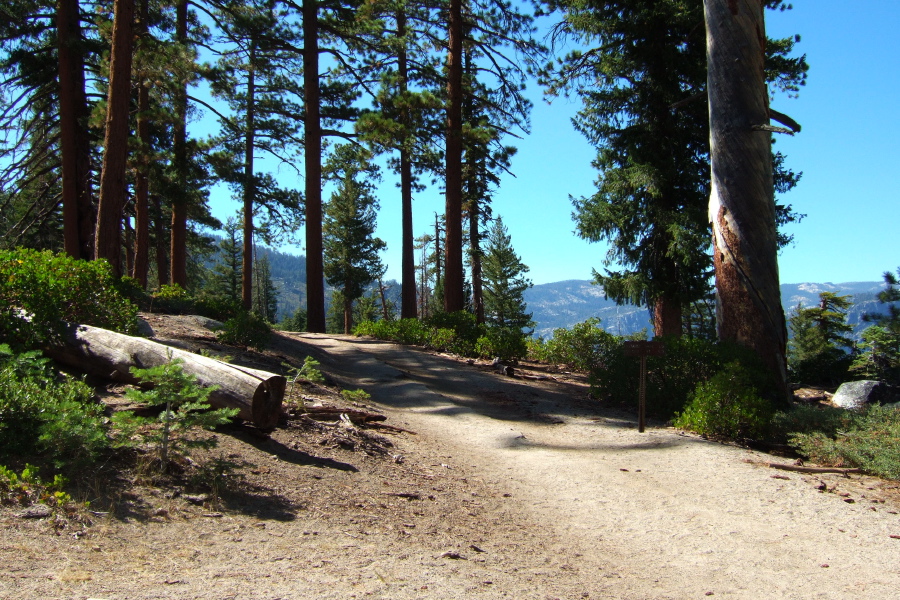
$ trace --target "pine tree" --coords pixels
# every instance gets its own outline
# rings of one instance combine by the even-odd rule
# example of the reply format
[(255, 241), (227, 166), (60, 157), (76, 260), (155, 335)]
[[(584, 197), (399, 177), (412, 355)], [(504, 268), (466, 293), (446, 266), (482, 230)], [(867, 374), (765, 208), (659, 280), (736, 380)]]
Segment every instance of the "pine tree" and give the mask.
[(262, 256), (258, 256), (254, 263), (253, 300), (253, 311), (270, 323), (275, 323), (277, 319), (278, 298), (279, 292), (272, 279), (270, 266), (267, 253), (263, 251)]
[(484, 297), (485, 318), (489, 326), (508, 329), (521, 332), (525, 335), (530, 335), (530, 331), (523, 331), (534, 326), (531, 313), (526, 312), (527, 308), (524, 299), (524, 292), (532, 286), (532, 282), (525, 276), (529, 269), (515, 252), (511, 244), (511, 239), (501, 217), (497, 217), (487, 236), (483, 259)]
[(788, 321), (792, 337), (788, 343), (788, 366), (795, 381), (810, 384), (836, 384), (842, 382), (852, 359), (852, 353), (855, 349), (855, 344), (849, 336), (853, 327), (846, 323), (846, 313), (852, 304), (850, 296), (840, 296), (832, 292), (823, 292), (819, 294), (820, 302), (818, 306), (805, 308), (799, 305)]
[[(598, 5), (580, 0), (563, 0), (553, 6), (564, 11), (564, 20), (557, 33), (566, 33), (588, 49), (573, 52), (542, 73), (550, 96), (575, 90), (584, 104), (574, 122), (577, 129), (599, 150), (593, 165), (600, 171), (596, 194), (574, 201), (578, 235), (589, 240), (611, 242), (604, 265), (618, 264), (622, 268), (593, 274), (608, 296), (621, 303), (646, 304), (651, 310), (657, 335), (681, 335), (683, 310), (706, 295), (712, 268), (707, 209), (709, 186), (709, 122), (705, 88), (707, 76), (702, 0), (615, 0)], [(806, 60), (787, 58), (795, 43), (791, 40), (770, 40), (767, 76), (789, 93), (805, 78)], [(777, 154), (773, 160), (779, 167), (778, 192), (788, 191), (799, 177), (783, 168), (783, 156)], [(799, 218), (783, 206), (778, 215), (783, 223)]]
[(324, 273), (326, 281), (340, 292), (344, 322), (343, 332), (350, 333), (352, 328), (352, 305), (363, 294), (367, 285), (382, 276), (384, 270), (379, 255), (386, 243), (373, 236), (375, 230), (378, 204), (373, 194), (377, 171), (357, 149), (344, 145), (337, 148), (328, 163), (328, 172), (337, 182), (337, 188), (326, 205), (323, 227)]
[(219, 256), (216, 264), (213, 268), (213, 273), (210, 283), (210, 291), (214, 296), (226, 299), (236, 304), (240, 304), (241, 294), (242, 242), (240, 236), (240, 222), (232, 216), (227, 221), (224, 227), (225, 235), (219, 244)]

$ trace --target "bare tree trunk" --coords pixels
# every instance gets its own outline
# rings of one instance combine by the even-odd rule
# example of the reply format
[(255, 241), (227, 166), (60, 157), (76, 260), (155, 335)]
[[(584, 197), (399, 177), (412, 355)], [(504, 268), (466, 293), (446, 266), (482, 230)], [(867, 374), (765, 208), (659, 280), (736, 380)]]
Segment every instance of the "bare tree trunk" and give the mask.
[(153, 203), (155, 215), (154, 227), (156, 246), (157, 281), (159, 286), (168, 284), (170, 280), (169, 275), (169, 271), (170, 263), (168, 259), (168, 247), (166, 243), (168, 238), (165, 224), (168, 220), (165, 215), (165, 208), (161, 200), (158, 196), (153, 196)]
[(653, 308), (653, 314), (654, 332), (656, 336), (669, 336), (680, 337), (682, 334), (682, 307), (679, 301), (670, 297), (662, 296), (655, 300)]
[[(410, 151), (406, 139), (400, 144), (400, 168), (402, 215), (401, 318), (417, 318), (414, 245), (412, 198), (412, 169), (409, 155)], [(398, 54), (399, 93), (404, 96), (407, 90), (408, 67), (407, 52), (404, 44)], [(398, 37), (403, 38), (406, 34), (406, 17), (401, 9), (397, 14)], [(409, 133), (410, 125), (409, 107), (403, 106), (400, 117), (404, 132)]]
[(777, 253), (775, 210), (770, 134), (757, 128), (769, 123), (768, 98), (764, 74), (765, 32), (763, 0), (704, 0), (707, 32), (708, 82), (710, 113), (712, 184), (709, 211), (713, 234), (717, 303), (717, 331), (720, 339), (736, 341), (753, 349), (773, 373), (783, 402), (788, 396), (786, 369), (786, 328), (780, 295)]
[(480, 244), (481, 236), (479, 226), (480, 213), (478, 201), (472, 197), (468, 211), (469, 223), (470, 256), (472, 284), (472, 301), (477, 324), (485, 324), (485, 318), (482, 283), (482, 253)]
[(322, 223), (321, 166), (321, 141), (318, 29), (318, 9), (317, 0), (303, 0), (304, 68), (305, 118), (304, 140), (305, 144), (305, 200), (307, 267), (307, 328), (308, 332), (325, 333), (325, 313)]
[(249, 60), (247, 87), (247, 112), (246, 117), (244, 175), (243, 198), (243, 241), (241, 298), (243, 308), (249, 311), (252, 307), (253, 246), (254, 233), (253, 216), (253, 209), (255, 194), (254, 164), (255, 126), (255, 75), (254, 70), (256, 54), (255, 40), (251, 40)]
[(128, 152), (129, 112), (133, 34), (134, 0), (115, 0), (114, 12), (113, 38), (110, 65), (110, 74), (103, 165), (101, 177), (95, 245), (95, 258), (108, 260), (116, 277), (122, 276), (121, 259), (121, 230), (122, 212), (127, 191), (126, 166)]
[(445, 184), (445, 230), (446, 235), (445, 250), (444, 309), (448, 312), (458, 312), (464, 310), (462, 241), (462, 110), (463, 50), (462, 39), (463, 33), (462, 0), (449, 0), (449, 22), (448, 83)]
[[(133, 275), (138, 281), (143, 289), (147, 288), (149, 264), (149, 159), (146, 153), (150, 151), (151, 143), (148, 115), (150, 109), (149, 88), (141, 83), (138, 87), (137, 135), (141, 143), (141, 161), (136, 173), (135, 190), (135, 239), (133, 249), (134, 260), (133, 269)], [(149, 34), (148, 27), (148, 0), (141, 0), (141, 4), (139, 21), (140, 33), (143, 38), (147, 38)]]
[(62, 158), (62, 181), (64, 245), (66, 253), (73, 257), (89, 260), (93, 257), (94, 210), (92, 204), (90, 178), (90, 148), (86, 127), (89, 114), (85, 90), (84, 68), (84, 56), (81, 48), (82, 38), (79, 17), (79, 5), (77, 0), (59, 0), (56, 17), (58, 49), (60, 112), (60, 139)]
[[(187, 91), (185, 82), (179, 82), (175, 101), (176, 121), (174, 127), (173, 151), (174, 165), (178, 186), (177, 194), (172, 200), (171, 238), (170, 242), (171, 282), (182, 287), (187, 287), (187, 170)], [(179, 0), (176, 5), (176, 42), (183, 47), (187, 45), (188, 0)]]

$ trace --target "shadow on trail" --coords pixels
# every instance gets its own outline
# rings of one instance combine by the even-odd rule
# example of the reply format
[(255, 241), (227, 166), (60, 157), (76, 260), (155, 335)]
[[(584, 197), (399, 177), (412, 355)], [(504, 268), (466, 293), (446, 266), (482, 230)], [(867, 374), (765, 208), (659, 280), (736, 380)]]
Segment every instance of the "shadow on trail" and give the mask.
[(693, 442), (693, 438), (658, 440), (660, 439), (649, 439), (635, 443), (583, 444), (585, 445), (548, 444), (537, 442), (520, 435), (510, 437), (500, 441), (499, 446), (510, 449), (535, 450), (547, 450), (563, 452), (577, 452), (581, 453), (593, 451), (604, 453), (623, 451), (643, 451), (664, 450), (688, 445)]
[(240, 428), (236, 428), (229, 433), (234, 437), (266, 453), (275, 455), (280, 460), (297, 465), (331, 469), (348, 472), (358, 472), (358, 468), (351, 464), (324, 457), (319, 457), (291, 448), (272, 438), (258, 436)]
[(598, 418), (598, 424), (615, 427), (629, 427), (631, 416), (624, 418), (620, 409), (603, 407), (597, 401), (588, 399), (584, 388), (566, 382), (536, 381), (501, 375), (483, 366), (470, 365), (417, 348), (369, 339), (319, 334), (291, 334), (279, 336), (278, 351), (297, 357), (308, 355), (319, 361), (323, 370), (343, 388), (363, 388), (375, 402), (390, 408), (454, 416), (473, 414), (504, 421), (550, 425), (561, 421), (553, 416)]

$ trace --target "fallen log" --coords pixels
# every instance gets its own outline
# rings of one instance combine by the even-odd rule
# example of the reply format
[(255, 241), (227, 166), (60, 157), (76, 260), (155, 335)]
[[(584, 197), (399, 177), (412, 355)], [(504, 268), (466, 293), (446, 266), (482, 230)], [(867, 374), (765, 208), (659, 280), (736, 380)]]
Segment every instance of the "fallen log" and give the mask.
[(195, 376), (199, 385), (206, 387), (215, 385), (219, 388), (210, 394), (209, 401), (214, 408), (239, 408), (238, 416), (262, 429), (269, 429), (275, 426), (282, 414), (282, 403), (286, 386), (286, 377), (277, 374), (226, 363), (142, 338), (133, 337), (92, 326), (72, 324), (67, 327), (62, 343), (46, 350), (46, 354), (59, 362), (97, 376), (121, 382), (135, 384), (140, 382), (129, 372), (131, 367), (150, 368), (165, 364), (171, 358), (182, 359), (184, 371)]

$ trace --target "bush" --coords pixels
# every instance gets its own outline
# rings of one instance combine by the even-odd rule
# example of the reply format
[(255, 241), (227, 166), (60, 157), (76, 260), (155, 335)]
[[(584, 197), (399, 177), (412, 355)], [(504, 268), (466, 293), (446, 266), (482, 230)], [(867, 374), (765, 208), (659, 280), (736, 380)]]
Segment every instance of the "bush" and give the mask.
[(0, 338), (32, 349), (59, 340), (64, 330), (64, 321), (86, 324), (130, 334), (137, 332), (137, 308), (118, 291), (119, 284), (106, 261), (80, 261), (66, 255), (23, 249), (0, 251)]
[(183, 314), (196, 312), (194, 299), (189, 292), (176, 283), (161, 285), (159, 289), (151, 295), (151, 301), (150, 308), (153, 312), (157, 312), (169, 314)]
[(729, 364), (707, 381), (699, 384), (693, 394), (687, 407), (674, 421), (675, 426), (713, 437), (735, 440), (740, 439), (758, 439), (766, 436), (769, 431), (774, 412), (771, 403), (759, 395), (753, 383), (753, 376), (738, 361)]
[(259, 350), (263, 350), (268, 343), (271, 336), (271, 328), (266, 321), (255, 313), (243, 311), (236, 316), (226, 321), (222, 330), (217, 333), (217, 340), (227, 344), (245, 346)]
[[(684, 410), (698, 384), (709, 380), (731, 362), (740, 362), (756, 388), (765, 397), (770, 397), (774, 392), (773, 382), (759, 359), (751, 350), (733, 343), (715, 342), (699, 338), (670, 337), (661, 339), (665, 345), (665, 355), (647, 357), (647, 382), (646, 393), (648, 414), (658, 418), (667, 419)], [(624, 356), (624, 340), (616, 338), (616, 343), (604, 347), (599, 356), (599, 364), (591, 373), (590, 379), (593, 393), (604, 399), (637, 404), (639, 383), (639, 359)]]
[(35, 352), (14, 356), (7, 347), (0, 347), (0, 442), (0, 456), (6, 457), (36, 455), (44, 456), (58, 468), (91, 462), (108, 445), (102, 405), (92, 402), (93, 390), (82, 382), (75, 380), (56, 381), (46, 368), (46, 361)]
[(555, 329), (552, 338), (547, 341), (541, 340), (531, 344), (531, 356), (538, 360), (558, 364), (565, 364), (576, 370), (587, 372), (602, 365), (604, 358), (613, 346), (620, 344), (621, 339), (607, 332), (599, 327), (600, 318), (591, 318), (583, 322), (575, 325), (570, 329)]
[(790, 443), (794, 446), (805, 456), (817, 463), (839, 467), (859, 468), (873, 475), (895, 480), (900, 479), (900, 412), (897, 408), (875, 405), (861, 412), (843, 411), (839, 426), (834, 428), (833, 432), (796, 433), (790, 436)]
[(235, 317), (241, 313), (243, 309), (239, 301), (229, 298), (214, 296), (200, 295), (194, 299), (194, 312), (202, 316), (224, 322)]
[(519, 330), (501, 327), (489, 327), (486, 334), (478, 338), (475, 347), (476, 354), (484, 358), (498, 357), (504, 361), (517, 361), (527, 355), (528, 349), (525, 338)]

